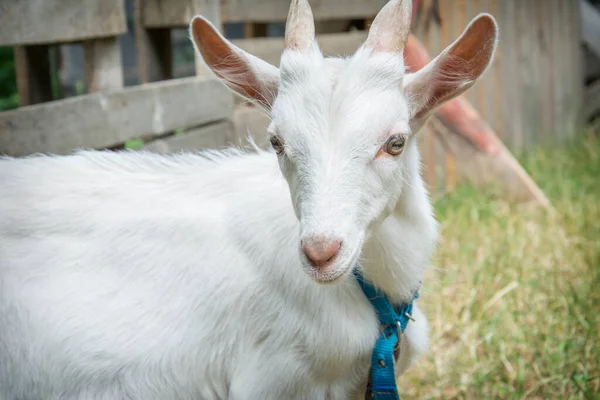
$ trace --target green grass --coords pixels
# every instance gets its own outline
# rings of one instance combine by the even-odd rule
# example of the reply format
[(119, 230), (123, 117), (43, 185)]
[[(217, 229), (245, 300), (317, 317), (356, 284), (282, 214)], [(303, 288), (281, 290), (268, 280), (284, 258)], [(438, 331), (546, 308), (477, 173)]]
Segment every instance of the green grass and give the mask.
[(436, 203), (436, 212), (442, 226), (442, 240), (420, 301), (431, 322), (432, 349), (401, 381), (403, 399), (600, 399), (600, 140), (589, 134), (577, 144), (567, 148), (533, 151), (521, 160), (523, 165), (550, 198), (554, 209), (550, 212), (523, 205), (512, 205), (465, 185)]

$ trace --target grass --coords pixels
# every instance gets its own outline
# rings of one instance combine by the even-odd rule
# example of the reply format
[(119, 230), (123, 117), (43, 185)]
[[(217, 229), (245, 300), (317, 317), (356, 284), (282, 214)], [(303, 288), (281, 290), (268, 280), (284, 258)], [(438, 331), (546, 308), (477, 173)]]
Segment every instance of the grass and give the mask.
[(437, 215), (442, 225), (442, 240), (420, 301), (431, 322), (432, 349), (400, 382), (403, 399), (600, 399), (600, 139), (590, 136), (567, 148), (534, 151), (522, 159), (523, 164), (552, 201), (554, 211), (547, 212), (527, 206), (512, 205), (465, 185), (435, 204)]

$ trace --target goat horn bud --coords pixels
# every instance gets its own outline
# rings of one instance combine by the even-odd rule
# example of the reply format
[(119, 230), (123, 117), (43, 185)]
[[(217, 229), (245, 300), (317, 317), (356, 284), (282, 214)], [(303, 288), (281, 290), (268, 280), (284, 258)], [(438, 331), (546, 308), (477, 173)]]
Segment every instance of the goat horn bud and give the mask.
[(315, 31), (313, 15), (309, 4), (307, 0), (292, 0), (289, 11), (285, 31), (285, 48), (288, 49), (300, 50), (301, 51), (309, 48), (315, 39)]
[(374, 51), (379, 52), (403, 52), (409, 34), (412, 16), (412, 0), (391, 0), (382, 8), (374, 20), (370, 28), (368, 37), (365, 43), (365, 47), (370, 48)]

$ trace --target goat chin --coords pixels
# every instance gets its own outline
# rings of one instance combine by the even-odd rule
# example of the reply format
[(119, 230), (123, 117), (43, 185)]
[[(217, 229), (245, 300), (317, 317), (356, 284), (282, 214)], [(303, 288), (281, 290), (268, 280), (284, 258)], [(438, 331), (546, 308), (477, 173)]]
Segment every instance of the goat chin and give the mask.
[[(64, 157), (39, 156), (0, 160), (0, 175), (3, 183), (0, 214), (0, 398), (114, 399), (119, 398), (159, 399), (172, 398), (232, 399), (317, 398), (345, 399), (364, 390), (369, 368), (371, 351), (378, 334), (377, 316), (352, 277), (347, 272), (333, 284), (318, 285), (304, 272), (298, 250), (299, 230), (286, 183), (277, 170), (277, 160), (271, 152), (229, 152), (166, 156), (147, 153), (82, 152)], [(406, 206), (420, 205), (406, 217), (397, 211), (376, 227), (363, 247), (361, 267), (389, 289), (398, 300), (403, 300), (421, 278), (435, 240), (435, 225), (422, 183), (416, 181), (401, 197)], [(410, 322), (399, 366), (400, 373), (427, 347), (427, 322), (416, 307), (416, 322)]]

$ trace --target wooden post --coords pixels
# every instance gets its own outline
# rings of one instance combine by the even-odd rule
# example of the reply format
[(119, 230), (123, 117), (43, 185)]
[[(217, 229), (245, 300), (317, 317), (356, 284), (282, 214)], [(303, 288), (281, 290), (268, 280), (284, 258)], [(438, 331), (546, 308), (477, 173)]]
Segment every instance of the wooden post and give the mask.
[[(178, 27), (188, 27), (193, 16), (200, 14), (210, 20), (222, 32), (220, 11), (221, 9), (220, 0), (135, 0), (135, 26), (138, 56), (140, 83), (168, 79), (173, 77), (173, 66), (171, 36), (170, 28)], [(196, 76), (207, 72), (200, 57), (195, 53), (195, 64)]]
[(139, 84), (170, 79), (173, 77), (171, 31), (169, 27), (160, 28), (146, 29), (143, 20), (145, 0), (135, 0), (134, 7), (134, 21), (137, 46), (139, 80)]
[(15, 46), (15, 63), (17, 78), (17, 84), (20, 101), (20, 106), (30, 105), (52, 100), (52, 91), (50, 65), (49, 50), (48, 45), (32, 45), (30, 46)]
[(90, 40), (84, 42), (85, 65), (85, 82), (88, 93), (99, 91), (123, 87), (123, 72), (121, 60), (121, 53), (119, 43), (119, 37), (114, 37), (102, 38)]
[(584, 0), (579, 0), (579, 7), (575, 8), (580, 11), (580, 18), (581, 34), (582, 38), (592, 52), (596, 53), (596, 56), (600, 57), (600, 12), (590, 3)]

